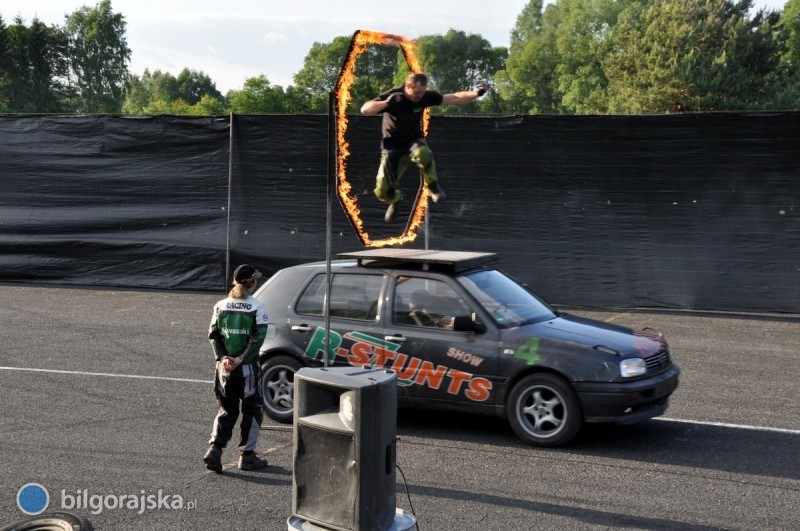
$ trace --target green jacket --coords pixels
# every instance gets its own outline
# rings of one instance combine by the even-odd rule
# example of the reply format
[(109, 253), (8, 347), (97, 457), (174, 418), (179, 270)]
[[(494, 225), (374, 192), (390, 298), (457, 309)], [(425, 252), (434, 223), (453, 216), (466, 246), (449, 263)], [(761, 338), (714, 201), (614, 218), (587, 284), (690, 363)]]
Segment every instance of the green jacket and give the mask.
[(212, 318), (209, 329), (209, 339), (217, 361), (226, 355), (233, 357), (243, 357), (243, 363), (251, 363), (258, 359), (258, 353), (266, 335), (268, 318), (263, 304), (251, 295), (244, 299), (237, 299), (228, 297), (220, 301), (214, 306)]

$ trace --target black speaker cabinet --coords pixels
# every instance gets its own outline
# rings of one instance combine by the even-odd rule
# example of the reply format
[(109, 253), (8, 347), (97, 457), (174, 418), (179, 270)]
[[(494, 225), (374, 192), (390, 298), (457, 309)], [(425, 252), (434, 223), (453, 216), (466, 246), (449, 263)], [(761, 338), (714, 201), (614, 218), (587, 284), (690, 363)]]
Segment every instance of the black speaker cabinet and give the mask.
[(396, 437), (397, 393), (395, 373), (387, 370), (349, 367), (303, 368), (296, 373), (294, 382), (293, 489), (292, 511), (294, 516), (330, 529), (372, 531), (389, 529), (394, 521), (396, 506)]

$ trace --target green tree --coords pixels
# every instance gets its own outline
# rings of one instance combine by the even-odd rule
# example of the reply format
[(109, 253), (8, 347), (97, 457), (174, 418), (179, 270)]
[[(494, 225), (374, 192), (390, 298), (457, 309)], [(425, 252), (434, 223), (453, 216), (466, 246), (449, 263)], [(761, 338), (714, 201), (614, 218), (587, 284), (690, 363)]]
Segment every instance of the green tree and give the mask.
[(30, 77), (30, 91), (27, 97), (28, 104), (34, 112), (54, 113), (68, 111), (71, 93), (67, 84), (69, 75), (68, 58), (68, 42), (66, 34), (60, 29), (53, 26), (49, 27), (41, 23), (38, 19), (34, 19), (29, 29), (28, 44), (28, 73)]
[(7, 112), (30, 113), (62, 112), (68, 110), (67, 71), (67, 60), (66, 35), (56, 27), (48, 27), (35, 17), (29, 28), (20, 17), (16, 17), (12, 26), (7, 28), (0, 17), (0, 110)]
[(148, 102), (141, 112), (136, 114), (152, 116), (161, 115), (193, 115), (192, 106), (188, 105), (183, 99), (171, 100), (156, 99)]
[(155, 71), (151, 73), (148, 68), (139, 76), (135, 74), (130, 76), (126, 83), (125, 97), (122, 108), (123, 113), (132, 115), (147, 114), (145, 109), (159, 102), (157, 107), (161, 108), (179, 99), (179, 93), (177, 79), (168, 72)]
[(217, 116), (225, 114), (228, 114), (228, 110), (223, 100), (213, 96), (210, 94), (204, 94), (197, 103), (193, 104), (190, 113), (199, 116)]
[(786, 33), (786, 48), (782, 55), (782, 60), (788, 65), (796, 69), (800, 69), (800, 0), (788, 0), (785, 5), (781, 24)]
[[(442, 93), (452, 93), (472, 89), (482, 82), (493, 83), (493, 74), (503, 67), (508, 54), (506, 47), (493, 48), (489, 42), (479, 35), (451, 29), (444, 36), (438, 35), (422, 36), (415, 41), (419, 49), (418, 56), (433, 88)], [(474, 102), (467, 105), (436, 109), (436, 112), (475, 114), (483, 103), (491, 110), (497, 110), (497, 102), (490, 96), (487, 102)]]
[(141, 77), (135, 74), (130, 76), (126, 84), (126, 91), (122, 109), (123, 114), (134, 115), (141, 114), (144, 108), (148, 104), (150, 97), (149, 90), (145, 80), (151, 73), (146, 69)]
[(800, 109), (800, 0), (789, 0), (785, 5), (778, 29), (779, 64), (774, 77), (775, 81), (775, 88), (770, 108), (777, 109)]
[(281, 113), (286, 112), (287, 97), (282, 86), (272, 86), (265, 75), (246, 79), (242, 89), (230, 91), (227, 96), (231, 106), (232, 112), (245, 114), (264, 113)]
[(2, 74), (2, 95), (3, 105), (9, 112), (33, 112), (34, 109), (30, 106), (29, 99), (32, 84), (28, 64), (29, 33), (21, 17), (17, 16), (11, 25), (4, 29), (3, 35), (4, 47), (2, 58), (3, 69)]
[(303, 67), (293, 76), (295, 87), (305, 93), (308, 99), (310, 112), (323, 112), (327, 111), (329, 94), (334, 88), (343, 64), (350, 42), (350, 37), (337, 37), (329, 44), (314, 42), (304, 59)]
[[(400, 64), (405, 66), (406, 62), (398, 46), (374, 45), (368, 47), (366, 51), (359, 56), (356, 63), (356, 77), (351, 88), (351, 98), (350, 109), (354, 112), (359, 112), (361, 105), (366, 101), (375, 97), (380, 93), (392, 87), (392, 82)], [(344, 53), (341, 60), (344, 61)]]
[(657, 0), (642, 8), (625, 10), (609, 38), (603, 64), (608, 80), (608, 103), (610, 112), (623, 113), (730, 110), (763, 107), (771, 95), (765, 81), (776, 67), (777, 59), (773, 38), (777, 15), (760, 12), (751, 20), (748, 13), (752, 5), (751, 0), (744, 0), (734, 3), (728, 0)]
[[(305, 94), (298, 101), (308, 101), (307, 112), (323, 112), (327, 111), (329, 94), (334, 89), (351, 42), (351, 36), (341, 36), (336, 38), (329, 44), (314, 43), (305, 58), (303, 67), (294, 76), (295, 89)], [(349, 107), (351, 112), (357, 112), (363, 102), (374, 97), (379, 93), (391, 87), (394, 75), (397, 70), (399, 50), (394, 46), (371, 45), (358, 56), (356, 63), (356, 77), (350, 89), (351, 99)]]
[(603, 65), (604, 48), (610, 29), (615, 26), (621, 10), (631, 3), (631, 0), (577, 0), (569, 1), (563, 0), (559, 3), (561, 7), (561, 22), (556, 43), (560, 60), (556, 70), (557, 78), (555, 88), (561, 99), (561, 107), (564, 112), (583, 114), (592, 113), (602, 113), (607, 111), (606, 92), (608, 81)]
[(129, 76), (127, 67), (131, 54), (126, 41), (126, 23), (123, 15), (113, 13), (110, 0), (102, 0), (94, 9), (85, 6), (66, 17), (66, 31), (70, 38), (71, 66), (77, 92), (77, 101), (76, 110), (81, 112), (117, 113), (122, 107), (126, 82)]
[(8, 28), (0, 15), (0, 112), (38, 113), (69, 112), (70, 95), (68, 83), (68, 51), (66, 35), (63, 30), (55, 26), (48, 27), (35, 17), (29, 27), (20, 17), (16, 17), (12, 26)]
[(308, 92), (290, 85), (285, 91), (281, 85), (271, 85), (266, 76), (260, 76), (246, 79), (242, 89), (229, 91), (226, 97), (230, 102), (232, 112), (241, 113), (302, 113), (307, 112), (311, 109)]
[(543, 25), (543, 0), (529, 0), (528, 4), (523, 8), (522, 12), (518, 15), (515, 26), (512, 30), (511, 35), (511, 48), (516, 51), (523, 46), (541, 32)]
[(151, 73), (147, 68), (141, 76), (132, 74), (126, 84), (125, 98), (122, 108), (123, 113), (132, 115), (143, 114), (202, 114), (206, 112), (210, 115), (219, 115), (227, 112), (225, 99), (217, 89), (214, 82), (204, 73), (184, 68), (177, 78), (168, 72), (157, 70)]
[[(552, 24), (546, 32), (543, 19), (543, 0), (531, 0), (521, 12), (511, 33), (511, 44), (504, 68), (495, 73), (495, 85), (505, 112), (526, 113), (538, 113), (552, 111), (554, 106), (554, 96), (552, 88), (556, 62), (555, 38)], [(549, 14), (552, 18), (558, 12), (551, 10)]]
[(285, 107), (284, 111), (287, 113), (302, 113), (309, 112), (310, 107), (308, 93), (294, 86), (290, 85), (285, 89), (285, 99), (284, 103)]
[(165, 102), (177, 100), (181, 98), (181, 92), (176, 78), (171, 73), (156, 70), (150, 75), (146, 70), (142, 78), (143, 85), (147, 87), (149, 98), (152, 101), (160, 100)]
[(752, 0), (558, 0), (544, 8), (541, 0), (532, 0), (522, 12), (512, 33), (511, 47), (505, 70), (497, 73), (498, 90), (507, 108), (518, 112), (595, 113), (627, 113), (760, 108), (768, 106), (780, 78), (787, 89), (793, 85), (776, 74), (779, 14), (760, 11), (751, 18)]
[(8, 77), (8, 66), (10, 62), (8, 43), (8, 29), (1, 13), (0, 15), (0, 112), (8, 112), (8, 97), (6, 88), (10, 81)]
[(561, 96), (557, 89), (557, 68), (561, 61), (557, 46), (558, 34), (562, 20), (560, 3), (548, 5), (543, 11), (543, 0), (531, 0), (519, 16), (511, 36), (511, 45), (505, 69), (497, 73), (498, 92), (506, 103), (509, 111), (537, 114), (542, 113), (558, 112), (561, 107)]
[(543, 9), (543, 0), (531, 0), (518, 18), (512, 34), (512, 42), (505, 71), (498, 73), (501, 94), (515, 110), (536, 113), (558, 112), (569, 113), (604, 112), (607, 80), (602, 63), (603, 46), (621, 11), (631, 5), (639, 5), (638, 0), (559, 0)]
[(6, 92), (6, 86), (8, 82), (7, 76), (7, 72), (9, 60), (8, 43), (8, 31), (4, 20), (1, 13), (0, 15), (0, 113), (8, 112), (8, 106)]
[(178, 97), (182, 99), (191, 105), (199, 103), (204, 96), (208, 96), (217, 100), (223, 102), (224, 98), (208, 75), (201, 71), (197, 71), (184, 68), (179, 74), (176, 79), (178, 93)]

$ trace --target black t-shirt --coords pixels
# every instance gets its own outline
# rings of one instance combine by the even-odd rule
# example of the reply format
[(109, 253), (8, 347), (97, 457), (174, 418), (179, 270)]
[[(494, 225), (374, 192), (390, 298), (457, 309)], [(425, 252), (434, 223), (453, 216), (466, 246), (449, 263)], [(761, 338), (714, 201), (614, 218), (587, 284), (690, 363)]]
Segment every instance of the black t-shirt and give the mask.
[[(423, 110), (427, 107), (436, 106), (442, 104), (443, 96), (440, 92), (428, 90), (417, 103), (407, 98), (383, 111), (382, 126), (382, 149), (407, 149), (415, 141), (423, 136), (421, 125)], [(393, 92), (403, 92), (402, 86), (384, 92), (375, 98), (375, 101), (385, 101)]]

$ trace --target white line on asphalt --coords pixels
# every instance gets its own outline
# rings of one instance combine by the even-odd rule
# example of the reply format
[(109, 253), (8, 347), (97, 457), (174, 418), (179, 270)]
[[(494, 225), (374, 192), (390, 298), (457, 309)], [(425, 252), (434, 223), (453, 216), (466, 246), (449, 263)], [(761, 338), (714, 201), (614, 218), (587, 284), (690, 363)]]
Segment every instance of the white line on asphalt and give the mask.
[(653, 420), (667, 421), (691, 424), (730, 428), (744, 429), (791, 434), (796, 435), (800, 435), (800, 430), (756, 426), (735, 424), (707, 421), (699, 421), (683, 419), (658, 417)]
[(92, 376), (99, 376), (123, 378), (144, 379), (163, 380), (170, 381), (196, 383), (213, 384), (213, 380), (204, 380), (156, 376), (138, 375), (103, 373), (47, 369), (8, 367), (0, 366), (0, 370), (22, 371), (35, 372)]
[[(213, 380), (204, 380), (156, 376), (139, 375), (104, 373), (99, 373), (79, 371), (72, 371), (48, 369), (9, 367), (0, 366), (0, 370), (38, 372), (47, 373), (110, 377), (160, 380), (192, 383), (213, 384)], [(653, 420), (720, 427), (782, 433), (800, 435), (800, 430), (734, 424), (706, 421), (699, 421), (683, 419), (658, 417)]]

